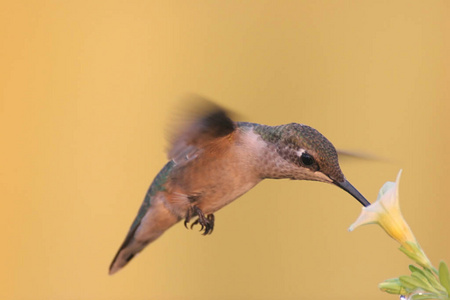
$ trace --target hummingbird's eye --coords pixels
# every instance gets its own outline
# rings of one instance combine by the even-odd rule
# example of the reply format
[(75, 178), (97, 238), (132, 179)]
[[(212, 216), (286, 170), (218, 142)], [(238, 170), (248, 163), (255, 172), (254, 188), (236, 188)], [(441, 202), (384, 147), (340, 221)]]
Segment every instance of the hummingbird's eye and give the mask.
[(303, 154), (302, 152), (301, 158), (300, 156), (302, 162), (305, 166), (309, 166), (314, 164), (315, 162), (315, 161), (312, 155), (309, 154), (305, 152)]

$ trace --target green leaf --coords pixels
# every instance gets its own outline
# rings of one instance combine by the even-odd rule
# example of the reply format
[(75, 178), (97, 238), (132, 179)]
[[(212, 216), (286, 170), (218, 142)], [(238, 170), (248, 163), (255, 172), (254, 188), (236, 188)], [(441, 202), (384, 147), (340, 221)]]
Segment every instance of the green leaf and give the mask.
[(448, 268), (445, 262), (443, 261), (441, 261), (439, 265), (439, 279), (442, 286), (447, 290), (447, 294), (450, 294), (450, 277)]
[(441, 294), (448, 295), (448, 293), (447, 291), (438, 280), (432, 271), (428, 269), (425, 269), (423, 272), (427, 279), (431, 284), (432, 286), (438, 290)]
[(399, 279), (397, 278), (391, 278), (393, 279), (388, 279), (378, 285), (379, 289), (385, 292), (392, 294), (398, 294), (396, 295), (406, 294), (406, 291), (402, 286)]
[(435, 288), (432, 286), (423, 273), (415, 272), (413, 272), (411, 276), (411, 277), (416, 279), (422, 283), (421, 287), (426, 291), (438, 294), (440, 292)]
[(438, 291), (431, 286), (428, 282), (425, 282), (421, 279), (417, 277), (401, 276), (399, 278), (403, 286), (406, 289), (410, 291), (414, 291), (418, 288), (420, 288), (426, 291), (434, 293), (438, 293)]
[(415, 290), (420, 287), (421, 283), (416, 279), (412, 278), (409, 276), (400, 276), (399, 279), (402, 285), (407, 291), (407, 292), (411, 292)]
[(410, 268), (411, 273), (416, 272), (420, 273), (424, 275), (425, 275), (424, 271), (421, 269), (413, 265), (409, 265), (409, 270)]

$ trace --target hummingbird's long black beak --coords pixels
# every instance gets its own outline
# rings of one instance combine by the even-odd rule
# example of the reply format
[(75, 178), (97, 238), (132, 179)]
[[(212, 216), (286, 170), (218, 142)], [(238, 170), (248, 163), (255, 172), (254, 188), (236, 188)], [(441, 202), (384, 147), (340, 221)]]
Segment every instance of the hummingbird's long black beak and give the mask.
[(334, 184), (346, 191), (362, 204), (365, 207), (370, 205), (370, 201), (369, 203), (362, 194), (345, 179), (344, 180), (343, 182), (333, 181)]

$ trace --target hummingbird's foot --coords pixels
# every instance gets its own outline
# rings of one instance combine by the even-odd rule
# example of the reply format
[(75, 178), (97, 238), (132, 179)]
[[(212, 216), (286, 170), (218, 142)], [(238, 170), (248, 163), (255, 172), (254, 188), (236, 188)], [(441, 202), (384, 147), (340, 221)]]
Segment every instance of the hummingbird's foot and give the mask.
[(201, 226), (200, 232), (201, 231), (205, 230), (204, 231), (203, 235), (211, 234), (213, 232), (214, 226), (214, 222), (215, 218), (213, 214), (209, 214), (205, 217), (204, 215), (199, 215), (198, 219), (197, 219), (191, 224), (190, 228), (192, 229), (195, 225), (200, 224)]
[(209, 214), (205, 216), (201, 209), (196, 206), (193, 206), (188, 212), (186, 216), (184, 224), (186, 228), (191, 218), (191, 216), (196, 215), (199, 217), (191, 224), (190, 228), (192, 229), (195, 225), (199, 224), (202, 226), (201, 227), (200, 231), (204, 231), (203, 235), (211, 234), (213, 230), (214, 226), (214, 222), (215, 218), (213, 214)]

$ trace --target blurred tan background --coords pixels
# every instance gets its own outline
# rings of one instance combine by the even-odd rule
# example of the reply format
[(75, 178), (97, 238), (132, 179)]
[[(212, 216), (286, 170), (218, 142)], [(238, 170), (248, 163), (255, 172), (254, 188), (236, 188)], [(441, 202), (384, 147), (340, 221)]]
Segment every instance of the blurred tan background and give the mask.
[(378, 291), (377, 284), (385, 279), (408, 273), (409, 260), (397, 250), (398, 245), (376, 226), (363, 227), (350, 234), (346, 229), (360, 215), (360, 205), (347, 194), (333, 186), (310, 182), (266, 181), (216, 214), (216, 226), (213, 235), (205, 237), (178, 224), (115, 276), (107, 276), (108, 266), (126, 233), (150, 183), (165, 162), (166, 132), (182, 97), (191, 92), (207, 96), (241, 115), (243, 120), (273, 125), (291, 122), (305, 123), (318, 129), (339, 148), (378, 155), (386, 161), (341, 160), (341, 166), (348, 179), (372, 202), (385, 181), (394, 180), (400, 167), (404, 170), (401, 186), (401, 204), (405, 217), (434, 264), (443, 259), (450, 263), (449, 223), (450, 175), (450, 89), (449, 64), (450, 42), (450, 1), (7, 1), (0, 4), (0, 133), (1, 141), (0, 196), (1, 259), (0, 266), (0, 299), (8, 299), (328, 299), (399, 299)]

